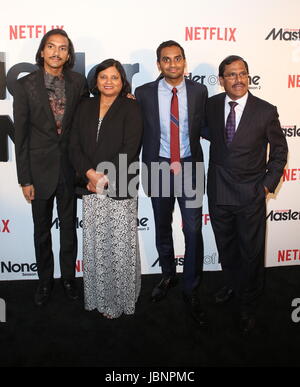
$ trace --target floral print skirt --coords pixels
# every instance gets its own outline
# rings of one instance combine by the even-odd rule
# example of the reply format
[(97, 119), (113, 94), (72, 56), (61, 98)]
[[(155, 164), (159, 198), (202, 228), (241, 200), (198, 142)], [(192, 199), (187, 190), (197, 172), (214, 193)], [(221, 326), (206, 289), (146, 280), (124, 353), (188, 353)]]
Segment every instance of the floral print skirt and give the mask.
[(99, 196), (94, 194), (83, 196), (83, 273), (84, 287), (85, 309), (90, 311), (96, 309), (101, 313), (116, 318), (123, 314), (133, 314), (140, 291), (141, 285), (141, 269), (137, 228), (137, 199), (114, 200), (106, 196)]

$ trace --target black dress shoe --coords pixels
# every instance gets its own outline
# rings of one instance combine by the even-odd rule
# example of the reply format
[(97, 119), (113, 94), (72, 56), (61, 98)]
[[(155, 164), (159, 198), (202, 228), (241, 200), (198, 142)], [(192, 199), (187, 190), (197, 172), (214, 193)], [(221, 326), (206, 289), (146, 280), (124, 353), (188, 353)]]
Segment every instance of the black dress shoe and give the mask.
[(70, 280), (68, 280), (62, 279), (62, 282), (65, 293), (68, 298), (72, 300), (76, 300), (79, 298), (76, 283), (74, 279)]
[(216, 293), (214, 298), (215, 304), (221, 304), (225, 303), (231, 299), (232, 299), (234, 294), (232, 289), (225, 286), (222, 288)]
[(154, 288), (152, 292), (151, 298), (152, 302), (157, 302), (162, 300), (167, 294), (169, 289), (177, 285), (178, 281), (179, 280), (175, 277), (168, 277), (166, 278), (162, 278), (162, 279)]
[(200, 301), (198, 295), (194, 294), (190, 296), (183, 293), (183, 299), (191, 316), (194, 320), (199, 326), (204, 327), (208, 326), (208, 321), (206, 317), (206, 315), (201, 306)]
[(247, 315), (241, 315), (240, 320), (240, 331), (243, 336), (249, 336), (254, 330), (256, 326), (256, 319), (254, 315), (249, 315), (245, 314)]
[(37, 290), (35, 294), (34, 301), (36, 305), (36, 306), (41, 307), (45, 305), (46, 305), (50, 298), (51, 293), (53, 288), (53, 281), (51, 280), (47, 281), (40, 281)]

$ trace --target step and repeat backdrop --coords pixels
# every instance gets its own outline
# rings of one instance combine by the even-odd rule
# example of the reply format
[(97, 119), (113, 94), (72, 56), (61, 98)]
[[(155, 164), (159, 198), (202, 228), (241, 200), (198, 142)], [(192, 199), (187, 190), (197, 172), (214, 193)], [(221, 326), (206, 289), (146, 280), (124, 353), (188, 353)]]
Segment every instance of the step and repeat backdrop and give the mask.
[[(186, 76), (207, 86), (211, 96), (222, 91), (218, 81), (218, 65), (227, 55), (236, 54), (245, 58), (250, 68), (250, 89), (253, 94), (277, 106), (280, 116), (281, 125), (289, 146), (289, 160), (279, 187), (274, 195), (270, 195), (267, 202), (267, 236), (265, 265), (269, 267), (300, 264), (299, 226), (300, 214), (299, 198), (300, 194), (300, 124), (299, 98), (300, 94), (300, 0), (273, 0), (245, 2), (234, 0), (220, 1), (216, 0), (204, 1), (195, 0), (164, 2), (160, 1), (128, 0), (109, 2), (90, 0), (82, 2), (64, 1), (55, 6), (51, 4), (48, 6), (36, 0), (21, 1), (15, 0), (1, 2), (0, 23), (0, 248), (0, 280), (37, 279), (33, 240), (33, 228), (30, 205), (26, 202), (17, 183), (13, 141), (9, 136), (12, 132), (13, 124), (11, 85), (15, 79), (35, 70), (35, 55), (42, 36), (52, 28), (62, 28), (66, 30), (74, 44), (77, 58), (75, 70), (88, 76), (94, 66), (103, 60), (112, 57), (124, 64), (133, 88), (158, 78), (155, 51), (160, 42), (171, 39), (178, 41), (185, 49), (187, 60)], [(155, 244), (155, 230), (150, 199), (140, 192), (138, 224), (143, 274), (158, 273), (160, 269)], [(221, 270), (205, 196), (203, 211), (203, 233), (205, 244), (205, 270)], [(177, 207), (174, 214), (174, 239), (178, 271), (182, 271), (184, 248), (180, 213)], [(82, 221), (81, 202), (79, 199), (77, 224), (79, 243), (77, 275), (82, 275)], [(59, 224), (55, 211), (52, 230), (54, 252), (57, 259), (55, 276), (60, 277), (58, 261), (59, 235)], [(209, 154), (209, 143), (202, 140), (207, 168)]]

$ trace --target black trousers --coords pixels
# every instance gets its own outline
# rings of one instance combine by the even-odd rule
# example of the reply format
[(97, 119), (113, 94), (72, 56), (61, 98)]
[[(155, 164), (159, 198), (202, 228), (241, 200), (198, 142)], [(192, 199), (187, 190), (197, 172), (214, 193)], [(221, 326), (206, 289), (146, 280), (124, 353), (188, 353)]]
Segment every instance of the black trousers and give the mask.
[[(182, 195), (176, 197), (174, 190), (174, 176), (171, 172), (170, 177), (170, 195), (167, 197), (153, 197), (151, 198), (154, 215), (156, 234), (156, 246), (159, 256), (159, 260), (162, 270), (163, 277), (175, 276), (176, 272), (176, 266), (173, 242), (172, 227), (173, 213), (176, 198), (180, 208), (182, 219), (182, 228), (185, 240), (185, 250), (183, 272), (183, 291), (188, 295), (195, 291), (199, 285), (201, 280), (203, 269), (203, 257), (204, 253), (203, 248), (202, 225), (202, 205), (195, 208), (189, 208), (186, 203), (195, 198), (187, 197), (183, 188)], [(192, 179), (191, 184), (195, 189), (195, 168), (193, 167), (193, 176), (183, 175), (182, 184), (187, 179)], [(160, 161), (166, 161), (167, 159), (160, 158)], [(189, 157), (186, 161), (191, 161)], [(160, 179), (160, 185), (163, 183)]]
[(263, 291), (264, 272), (265, 237), (266, 225), (266, 201), (261, 199), (249, 204), (242, 206), (216, 205), (209, 200), (209, 208), (211, 221), (215, 237), (226, 285), (233, 288), (239, 300), (241, 312), (250, 313), (255, 312), (259, 297)]
[(52, 248), (51, 228), (53, 220), (53, 206), (55, 197), (57, 204), (57, 210), (60, 226), (60, 255), (59, 253), (60, 263), (61, 277), (67, 280), (72, 280), (75, 276), (75, 269), (77, 254), (76, 214), (76, 198), (74, 192), (70, 192), (70, 188), (66, 186), (63, 176), (61, 176), (56, 190), (52, 196), (48, 200), (38, 199), (32, 200), (32, 210), (34, 226), (34, 241), (38, 273), (40, 281), (47, 281), (53, 279), (54, 269), (54, 260)]

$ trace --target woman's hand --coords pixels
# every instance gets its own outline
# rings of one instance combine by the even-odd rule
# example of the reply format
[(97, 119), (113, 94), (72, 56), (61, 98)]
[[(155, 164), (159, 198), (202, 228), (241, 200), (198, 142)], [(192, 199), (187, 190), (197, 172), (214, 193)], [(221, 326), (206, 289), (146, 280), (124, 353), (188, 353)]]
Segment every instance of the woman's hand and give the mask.
[(105, 174), (100, 180), (99, 178), (99, 180), (96, 187), (96, 193), (100, 195), (104, 193), (103, 192), (108, 186), (109, 180)]
[(103, 178), (104, 174), (100, 172), (97, 172), (93, 169), (91, 169), (86, 172), (86, 176), (88, 179), (89, 180), (87, 185), (86, 188), (90, 191), (94, 193), (98, 192), (96, 190), (96, 188), (98, 183), (101, 178)]
[(93, 184), (89, 182), (86, 187), (90, 192), (96, 193), (96, 188)]

